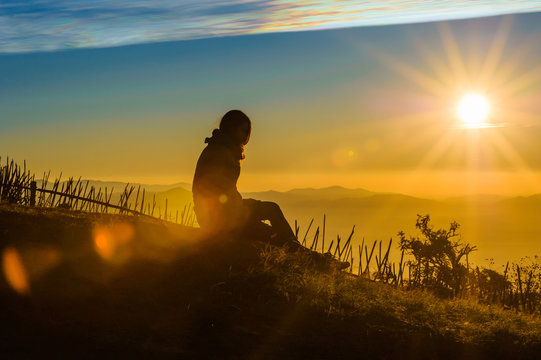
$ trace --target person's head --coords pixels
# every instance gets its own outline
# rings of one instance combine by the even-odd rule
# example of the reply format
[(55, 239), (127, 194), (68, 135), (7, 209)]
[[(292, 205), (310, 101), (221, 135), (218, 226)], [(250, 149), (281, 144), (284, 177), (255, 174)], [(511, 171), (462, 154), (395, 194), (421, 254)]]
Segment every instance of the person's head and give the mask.
[(243, 112), (239, 110), (229, 110), (222, 118), (219, 127), (221, 131), (229, 135), (233, 139), (241, 145), (246, 145), (250, 138), (252, 128), (250, 119)]

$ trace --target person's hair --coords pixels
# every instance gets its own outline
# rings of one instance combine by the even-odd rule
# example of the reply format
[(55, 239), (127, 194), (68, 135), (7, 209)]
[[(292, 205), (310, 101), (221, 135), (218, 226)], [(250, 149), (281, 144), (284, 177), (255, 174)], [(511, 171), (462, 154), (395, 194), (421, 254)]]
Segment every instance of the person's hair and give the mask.
[(220, 122), (219, 129), (224, 132), (228, 134), (234, 134), (236, 130), (240, 127), (244, 125), (248, 125), (249, 131), (247, 139), (245, 139), (244, 143), (248, 141), (252, 127), (251, 125), (251, 121), (246, 114), (239, 110), (230, 110), (223, 116)]

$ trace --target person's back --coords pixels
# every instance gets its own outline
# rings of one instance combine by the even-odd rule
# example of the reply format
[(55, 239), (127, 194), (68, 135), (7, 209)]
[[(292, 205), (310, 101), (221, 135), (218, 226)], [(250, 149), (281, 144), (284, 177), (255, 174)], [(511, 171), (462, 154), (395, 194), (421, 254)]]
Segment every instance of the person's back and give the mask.
[(244, 145), (248, 142), (251, 131), (251, 120), (240, 110), (231, 110), (224, 115), (220, 123), (219, 129), (213, 130), (212, 137), (204, 139), (207, 146), (201, 154), (197, 163), (192, 186), (195, 213), (199, 224), (205, 231), (213, 233), (233, 229), (240, 226), (242, 211), (242, 197), (238, 191), (236, 185), (240, 172), (240, 162), (244, 157)]
[(229, 137), (222, 130), (214, 129), (212, 137), (206, 139), (207, 146), (200, 155), (194, 176), (192, 188), (195, 211), (199, 225), (208, 231), (215, 232), (235, 227), (242, 199), (236, 187), (236, 183), (240, 173), (240, 162), (239, 151)]

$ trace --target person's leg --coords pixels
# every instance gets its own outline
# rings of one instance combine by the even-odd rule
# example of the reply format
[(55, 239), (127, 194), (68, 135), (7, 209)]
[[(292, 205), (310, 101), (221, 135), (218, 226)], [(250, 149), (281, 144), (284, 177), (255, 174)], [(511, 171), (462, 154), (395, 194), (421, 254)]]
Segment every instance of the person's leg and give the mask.
[(240, 232), (245, 239), (250, 240), (257, 240), (266, 242), (271, 241), (277, 236), (275, 232), (271, 226), (256, 219), (251, 219), (250, 221), (246, 222)]
[(279, 206), (275, 202), (262, 201), (251, 199), (242, 200), (250, 210), (250, 218), (256, 221), (269, 220), (273, 229), (281, 240), (285, 243), (290, 242), (296, 242), (296, 238), (294, 233), (284, 216)]

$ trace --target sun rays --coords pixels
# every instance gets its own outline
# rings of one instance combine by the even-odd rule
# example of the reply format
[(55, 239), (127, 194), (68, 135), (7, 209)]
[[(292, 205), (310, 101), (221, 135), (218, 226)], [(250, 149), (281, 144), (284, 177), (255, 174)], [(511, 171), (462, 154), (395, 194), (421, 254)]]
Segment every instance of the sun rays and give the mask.
[[(521, 154), (505, 136), (506, 129), (519, 128), (531, 125), (537, 115), (523, 109), (530, 108), (536, 99), (534, 86), (541, 81), (541, 65), (528, 68), (525, 64), (534, 42), (539, 40), (541, 36), (538, 32), (520, 44), (508, 44), (513, 25), (513, 16), (507, 16), (502, 19), (492, 38), (483, 47), (475, 46), (475, 41), (471, 39), (468, 51), (464, 51), (464, 44), (457, 42), (450, 24), (440, 22), (438, 29), (444, 56), (420, 41), (414, 41), (415, 47), (423, 62), (417, 66), (400, 59), (395, 58), (375, 49), (371, 49), (378, 59), (421, 91), (430, 96), (440, 108), (436, 115), (421, 111), (407, 117), (421, 119), (432, 116), (431, 124), (423, 120), (427, 126), (426, 131), (430, 133), (430, 128), (447, 128), (433, 139), (431, 147), (419, 161), (415, 169), (402, 182), (413, 188), (418, 184), (420, 174), (430, 169), (455, 168), (458, 162), (466, 174), (465, 178), (472, 192), (483, 192), (482, 177), (474, 175), (489, 170), (491, 166), (503, 168), (507, 171), (520, 172), (523, 180), (531, 185), (536, 181), (536, 176)], [(411, 143), (422, 141), (423, 133), (411, 133)], [(431, 137), (438, 132), (431, 130)]]

